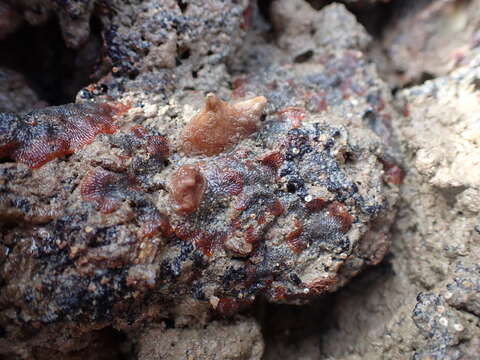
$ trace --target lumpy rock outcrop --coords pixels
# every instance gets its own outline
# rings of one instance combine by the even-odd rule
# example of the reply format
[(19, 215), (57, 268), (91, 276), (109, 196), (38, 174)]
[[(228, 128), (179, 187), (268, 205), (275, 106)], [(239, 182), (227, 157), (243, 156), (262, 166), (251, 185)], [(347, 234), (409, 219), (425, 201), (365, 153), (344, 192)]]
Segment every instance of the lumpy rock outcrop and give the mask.
[[(20, 145), (60, 146), (63, 150), (37, 163), (24, 162), (9, 145), (22, 136), (1, 127), (0, 193), (1, 242), (0, 247), (0, 323), (2, 327), (1, 355), (27, 354), (41, 358), (47, 354), (82, 354), (95, 341), (110, 344), (102, 329), (119, 329), (132, 341), (141, 359), (173, 358), (191, 345), (180, 338), (198, 336), (197, 327), (208, 326), (203, 335), (234, 332), (230, 327), (257, 329), (251, 320), (234, 316), (256, 302), (302, 304), (324, 294), (336, 291), (367, 266), (379, 264), (390, 246), (389, 234), (403, 172), (391, 157), (396, 153), (390, 122), (399, 116), (390, 105), (389, 92), (361, 51), (369, 38), (342, 5), (334, 5), (319, 13), (301, 3), (326, 22), (345, 18), (356, 40), (319, 38), (313, 31), (305, 41), (304, 53), (293, 55), (281, 46), (258, 40), (273, 56), (257, 58), (250, 56), (255, 47), (248, 47), (266, 26), (255, 5), (247, 2), (191, 1), (184, 7), (173, 1), (144, 1), (136, 7), (113, 0), (114, 11), (101, 18), (105, 27), (106, 53), (114, 67), (102, 80), (78, 92), (77, 104), (35, 111), (22, 118), (6, 113), (1, 123), (10, 124), (15, 118), (29, 138)], [(246, 331), (243, 340), (231, 338), (224, 344), (238, 347), (239, 359), (258, 359), (263, 351), (262, 340)], [(80, 146), (71, 146), (83, 122), (94, 128)], [(165, 344), (170, 337), (175, 349), (154, 349), (156, 336)], [(106, 109), (124, 104), (114, 115), (105, 117), (94, 103)], [(205, 344), (191, 355), (210, 358)], [(209, 320), (234, 317), (228, 325)], [(92, 125), (107, 122), (106, 132)], [(280, 41), (291, 44), (288, 31)], [(80, 116), (82, 121), (71, 123), (71, 117)]]

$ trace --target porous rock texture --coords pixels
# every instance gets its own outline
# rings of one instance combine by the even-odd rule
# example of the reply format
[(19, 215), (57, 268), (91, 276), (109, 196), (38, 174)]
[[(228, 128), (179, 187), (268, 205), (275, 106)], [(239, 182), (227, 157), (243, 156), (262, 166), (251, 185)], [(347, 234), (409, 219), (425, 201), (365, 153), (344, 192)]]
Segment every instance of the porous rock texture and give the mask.
[(2, 19), (0, 21), (0, 39), (18, 29), (24, 22), (33, 25), (38, 25), (46, 22), (53, 17), (57, 18), (61, 28), (64, 41), (70, 48), (77, 48), (86, 42), (90, 33), (90, 19), (96, 0), (67, 1), (47, 0), (3, 0), (0, 3), (0, 13)]
[[(400, 212), (393, 231), (394, 237), (391, 257), (385, 267), (369, 274), (339, 295), (332, 319), (338, 327), (327, 329), (318, 341), (323, 354), (341, 359), (478, 359), (480, 342), (478, 302), (480, 270), (478, 266), (480, 233), (478, 200), (480, 184), (478, 165), (480, 158), (480, 137), (478, 120), (479, 92), (475, 84), (480, 75), (479, 68), (480, 58), (476, 57), (469, 65), (445, 77), (402, 91), (398, 96), (399, 105), (408, 108), (409, 115), (405, 121), (397, 124), (408, 175), (402, 188)], [(346, 342), (349, 346), (339, 347), (339, 341)]]
[(22, 75), (17, 72), (7, 68), (0, 67), (0, 112), (23, 113), (28, 112), (36, 108), (41, 108), (47, 106), (45, 102), (40, 100), (37, 95), (27, 83), (26, 79)]
[(478, 54), (480, 45), (480, 15), (478, 11), (480, 0), (462, 0), (458, 1), (446, 0), (420, 0), (418, 1), (399, 1), (394, 4), (391, 19), (386, 26), (382, 38), (382, 46), (389, 61), (388, 66), (384, 66), (382, 61), (379, 61), (381, 73), (396, 86), (403, 86), (418, 83), (430, 78), (445, 75), (457, 68), (468, 64), (474, 55)]
[[(126, 2), (118, 0), (96, 10), (104, 29), (105, 52), (112, 72), (78, 93), (77, 102), (108, 103), (100, 106), (120, 110), (107, 113), (89, 105), (71, 105), (34, 112), (17, 119), (14, 114), (2, 114), (6, 142), (2, 146), (0, 216), (2, 222), (0, 320), (3, 329), (0, 347), (2, 356), (43, 358), (51, 353), (68, 358), (90, 352), (94, 342), (108, 344), (97, 353), (108, 352), (113, 329), (124, 333), (139, 359), (176, 358), (193, 346), (193, 338), (205, 338), (194, 351), (193, 358), (210, 358), (209, 339), (222, 330), (233, 335), (216, 346), (238, 346), (238, 354), (218, 352), (216, 359), (260, 359), (263, 343), (253, 320), (231, 317), (256, 302), (302, 304), (321, 295), (337, 290), (366, 266), (378, 264), (389, 249), (389, 231), (403, 171), (394, 163), (390, 122), (401, 115), (393, 110), (389, 92), (361, 51), (370, 38), (342, 5), (333, 5), (318, 13), (302, 1), (294, 2), (309, 13), (307, 27), (312, 30), (305, 39), (301, 54), (291, 50), (301, 18), (292, 18), (274, 44), (264, 41), (266, 25), (254, 3), (214, 1), (158, 1)], [(182, 132), (186, 125), (203, 106), (207, 92), (234, 103), (233, 119), (244, 116), (250, 120), (247, 132), (229, 132), (230, 140), (216, 152), (184, 152)], [(34, 129), (29, 136), (9, 134), (12, 119)], [(271, 8), (273, 19), (285, 18), (288, 1)], [(343, 36), (325, 30), (328, 22), (348, 27)], [(75, 45), (87, 35), (69, 34), (62, 25), (65, 36)], [(218, 106), (207, 106), (207, 112), (220, 112), (229, 105), (220, 101)], [(229, 317), (231, 324), (208, 323), (212, 318)], [(66, 1), (61, 9), (54, 7), (61, 23), (64, 9), (74, 5)], [(12, 145), (29, 154), (27, 160), (13, 152)], [(270, 57), (256, 57), (255, 50), (271, 51)], [(163, 347), (171, 338), (177, 350)], [(85, 2), (81, 15), (93, 8)]]
[[(480, 346), (479, 309), (480, 273), (479, 262), (480, 130), (478, 126), (480, 61), (476, 53), (477, 1), (392, 1), (391, 16), (380, 39), (369, 35), (343, 4), (300, 0), (250, 1), (201, 1), (145, 0), (4, 2), (0, 11), (15, 13), (9, 21), (0, 22), (0, 34), (12, 35), (24, 22), (33, 23), (31, 12), (58, 20), (67, 45), (82, 51), (93, 18), (101, 27), (103, 78), (77, 92), (76, 104), (34, 111), (26, 92), (0, 116), (0, 345), (0, 356), (10, 359), (238, 359), (477, 359)], [(378, 9), (382, 1), (343, 1), (351, 8)], [(440, 75), (444, 76), (392, 94), (391, 89)], [(33, 130), (19, 133), (10, 126), (13, 120)], [(65, 14), (78, 11), (78, 32)], [(374, 59), (391, 87), (378, 77)], [(215, 124), (226, 131), (210, 131)], [(464, 51), (457, 57), (456, 45)], [(454, 65), (444, 59), (455, 57)]]
[[(393, 244), (382, 265), (365, 273), (334, 296), (297, 311), (275, 306), (268, 315), (265, 328), (271, 331), (267, 336), (266, 358), (305, 359), (477, 359), (479, 355), (480, 341), (478, 304), (480, 271), (478, 242), (480, 238), (478, 196), (480, 181), (478, 170), (480, 143), (478, 111), (480, 94), (478, 88), (480, 59), (476, 47), (464, 51), (464, 60), (453, 67), (439, 70), (430, 61), (434, 59), (435, 52), (414, 57), (404, 64), (407, 73), (414, 74), (419, 68), (432, 70), (433, 75), (448, 74), (423, 84), (399, 91), (396, 96), (396, 108), (406, 116), (402, 120), (392, 123), (402, 154), (402, 163), (407, 175), (401, 190), (398, 216), (392, 230)], [(435, 43), (437, 59), (443, 61), (451, 48), (462, 43), (463, 35), (455, 32), (459, 29), (432, 24), (440, 18), (430, 17), (431, 35), (424, 38), (433, 40), (439, 34), (449, 39)], [(449, 16), (474, 19), (478, 12), (468, 10), (471, 2), (438, 2), (432, 2), (432, 7), (460, 6)], [(404, 28), (402, 38), (414, 46), (419, 29), (424, 29), (425, 22), (411, 20), (409, 24), (417, 24), (418, 28)], [(425, 20), (421, 8), (410, 7), (410, 16)], [(451, 23), (454, 19), (444, 15), (443, 22)], [(274, 321), (280, 314), (284, 315), (282, 321)], [(411, 77), (408, 82), (420, 79)]]
[(187, 359), (212, 360), (221, 359), (260, 359), (263, 353), (263, 343), (259, 325), (252, 319), (246, 319), (235, 324), (231, 324), (219, 321), (214, 321), (208, 324), (204, 330), (175, 328), (171, 329), (153, 328), (142, 337), (139, 346), (139, 350), (138, 357), (145, 360), (166, 359), (164, 360)]

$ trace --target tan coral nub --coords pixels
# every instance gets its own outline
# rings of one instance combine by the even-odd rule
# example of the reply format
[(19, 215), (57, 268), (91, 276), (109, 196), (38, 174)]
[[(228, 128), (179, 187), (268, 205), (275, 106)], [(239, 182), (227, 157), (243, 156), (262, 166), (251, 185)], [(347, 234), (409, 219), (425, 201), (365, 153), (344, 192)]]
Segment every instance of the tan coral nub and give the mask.
[(170, 179), (170, 194), (176, 206), (175, 207), (176, 212), (183, 215), (192, 213), (196, 211), (200, 205), (206, 186), (206, 181), (199, 168), (197, 165), (193, 165), (187, 164), (188, 165), (183, 165), (173, 173)]
[(267, 102), (266, 97), (260, 96), (241, 102), (232, 105), (219, 99), (216, 95), (211, 93), (207, 95), (205, 107), (196, 115), (192, 119), (184, 128), (181, 135), (181, 149), (188, 155), (204, 155), (211, 156), (220, 153), (244, 138), (256, 131), (258, 123)]

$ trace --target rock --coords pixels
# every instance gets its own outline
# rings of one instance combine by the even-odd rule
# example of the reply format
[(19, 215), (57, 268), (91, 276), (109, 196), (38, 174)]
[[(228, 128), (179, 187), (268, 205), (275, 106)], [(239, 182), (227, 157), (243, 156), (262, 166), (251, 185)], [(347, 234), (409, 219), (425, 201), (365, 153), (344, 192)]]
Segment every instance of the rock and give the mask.
[(334, 4), (327, 6), (320, 11), (316, 11), (306, 2), (302, 0), (291, 1), (283, 0), (273, 2), (271, 9), (271, 16), (273, 25), (279, 35), (278, 45), (292, 56), (294, 62), (303, 62), (319, 56), (321, 49), (328, 48), (348, 49), (350, 48), (363, 50), (369, 43), (370, 37), (362, 26), (358, 23), (353, 15), (342, 4)]
[(480, 17), (477, 10), (480, 4), (479, 0), (467, 1), (423, 1), (402, 1), (396, 6), (392, 17), (393, 21), (388, 24), (384, 32), (383, 45), (391, 62), (390, 69), (398, 75), (394, 75), (394, 85), (400, 86), (417, 83), (429, 78), (445, 75), (457, 68), (468, 63), (477, 52), (480, 45)]
[(139, 340), (138, 360), (144, 360), (174, 359), (225, 360), (233, 359), (244, 360), (261, 360), (264, 346), (259, 327), (252, 319), (242, 319), (232, 323), (216, 321), (212, 322), (205, 328), (195, 329), (171, 329), (153, 328), (146, 331)]
[[(456, 70), (452, 74), (400, 92), (398, 96), (399, 105), (407, 110), (408, 116), (404, 121), (395, 123), (404, 155), (404, 163), (407, 173), (401, 193), (401, 209), (395, 225), (392, 255), (383, 272), (377, 270), (348, 287), (334, 300), (338, 303), (331, 318), (340, 327), (330, 327), (323, 333), (323, 354), (340, 359), (368, 358), (373, 359), (402, 359), (406, 356), (416, 359), (434, 358), (445, 359), (475, 359), (478, 355), (479, 338), (478, 327), (478, 245), (479, 233), (475, 230), (478, 222), (478, 210), (475, 199), (480, 183), (480, 177), (477, 173), (480, 145), (476, 136), (478, 92), (474, 84), (480, 75), (477, 57), (467, 66)], [(351, 345), (339, 347), (340, 339)]]
[[(343, 5), (332, 5), (318, 12), (302, 1), (299, 6), (311, 12), (308, 28), (323, 30), (324, 36), (308, 31), (297, 45), (295, 29), (304, 19), (292, 15), (290, 27), (273, 43), (260, 35), (264, 25), (255, 11), (246, 1), (146, 1), (134, 3), (115, 0), (95, 12), (103, 26), (106, 61), (112, 64), (111, 72), (78, 93), (76, 104), (38, 110), (27, 116), (3, 115), (9, 124), (24, 121), (28, 130), (48, 124), (49, 136), (33, 131), (27, 143), (50, 149), (61, 143), (67, 150), (33, 165), (9, 153), (0, 164), (1, 251), (0, 262), (0, 325), (5, 329), (0, 354), (23, 354), (34, 357), (50, 351), (71, 355), (85, 350), (99, 331), (120, 331), (137, 344), (144, 359), (184, 354), (187, 348), (196, 351), (194, 358), (210, 358), (212, 351), (206, 346), (193, 347), (194, 339), (223, 348), (217, 358), (231, 358), (233, 349), (246, 359), (261, 358), (262, 348), (258, 327), (251, 321), (232, 324), (215, 321), (220, 318), (231, 319), (257, 302), (303, 304), (340, 289), (365, 268), (380, 263), (391, 245), (389, 231), (395, 215), (402, 170), (394, 158), (400, 151), (392, 126), (403, 118), (392, 106), (392, 96), (363, 52), (370, 38)], [(222, 123), (227, 142), (214, 146), (214, 151), (184, 151), (184, 130), (208, 100), (229, 109), (234, 130)], [(120, 106), (113, 131), (97, 131), (77, 147), (75, 126), (97, 124), (96, 108), (106, 103)], [(209, 106), (200, 115), (214, 118), (211, 136), (217, 140), (219, 115)], [(252, 57), (257, 45), (271, 56)], [(289, 18), (282, 8), (273, 8), (276, 17)], [(345, 22), (345, 33), (327, 31)], [(70, 44), (80, 41), (82, 34), (69, 34)], [(13, 137), (7, 125), (6, 135), (2, 150)], [(81, 110), (80, 120), (70, 123), (77, 108)], [(219, 332), (232, 333), (231, 339), (219, 338)], [(312, 55), (294, 51), (298, 48), (312, 50)], [(85, 4), (83, 15), (89, 14), (91, 2)], [(153, 345), (175, 343), (174, 349)], [(165, 321), (167, 328), (154, 328)], [(205, 131), (205, 121), (198, 125)]]

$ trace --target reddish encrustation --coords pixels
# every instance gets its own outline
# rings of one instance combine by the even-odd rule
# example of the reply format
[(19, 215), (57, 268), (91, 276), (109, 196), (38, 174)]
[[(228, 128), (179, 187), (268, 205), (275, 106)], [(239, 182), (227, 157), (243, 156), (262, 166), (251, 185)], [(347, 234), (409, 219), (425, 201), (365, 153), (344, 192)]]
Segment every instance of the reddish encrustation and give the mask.
[(247, 29), (251, 26), (253, 13), (252, 6), (249, 2), (247, 6), (242, 13), (242, 19), (240, 23), (240, 28), (243, 30), (249, 30)]
[(234, 315), (240, 311), (240, 310), (251, 302), (251, 300), (244, 299), (242, 300), (234, 298), (226, 297), (218, 299), (218, 303), (215, 307), (216, 312), (220, 314), (221, 316), (226, 317), (230, 317)]
[(283, 155), (279, 152), (277, 150), (266, 155), (260, 159), (261, 163), (264, 165), (276, 170), (280, 168), (284, 160), (284, 159)]
[(81, 195), (83, 200), (88, 202), (92, 202), (100, 212), (107, 214), (117, 210), (121, 205), (125, 192), (128, 188), (128, 181), (125, 175), (112, 172), (99, 167), (90, 171), (85, 177), (80, 188)]
[(324, 200), (320, 198), (313, 198), (305, 203), (306, 208), (312, 212), (316, 212), (321, 210), (325, 207), (327, 202)]
[(156, 211), (143, 218), (142, 225), (140, 232), (142, 239), (148, 239), (158, 235), (168, 238), (174, 233), (170, 225), (168, 217), (164, 214)]
[(146, 151), (152, 156), (153, 156), (165, 159), (170, 155), (170, 147), (168, 139), (164, 136), (158, 135), (152, 135), (143, 127), (138, 125), (131, 128), (130, 131), (139, 139), (146, 141)]
[(398, 165), (395, 162), (391, 157), (384, 157), (379, 159), (383, 166), (384, 171), (383, 180), (387, 183), (395, 185), (399, 185), (402, 184), (404, 179), (406, 175), (404, 170)]
[(337, 285), (338, 281), (337, 277), (333, 276), (328, 276), (328, 277), (316, 279), (307, 284), (307, 287), (312, 294), (323, 294), (329, 291), (331, 291), (332, 288)]
[(343, 204), (339, 202), (334, 202), (329, 205), (327, 209), (328, 211), (328, 215), (334, 218), (339, 222), (340, 228), (342, 232), (347, 232), (350, 228), (353, 222), (353, 217), (349, 213), (347, 207)]
[(279, 116), (279, 120), (284, 121), (290, 121), (293, 127), (296, 128), (300, 127), (302, 123), (306, 116), (305, 109), (297, 107), (288, 107), (284, 109), (283, 109), (278, 112)]
[(307, 244), (299, 237), (302, 233), (302, 224), (298, 219), (294, 219), (294, 230), (293, 230), (287, 235), (285, 239), (287, 242), (289, 246), (292, 251), (293, 252), (297, 254), (301, 253), (307, 246)]
[(36, 110), (22, 117), (15, 117), (15, 123), (11, 122), (12, 117), (2, 116), (0, 126), (2, 130), (0, 136), (0, 157), (10, 159), (25, 164), (31, 168), (35, 169), (56, 158), (72, 154), (93, 141), (98, 134), (113, 134), (116, 130), (114, 119), (115, 115), (120, 115), (127, 111), (129, 107), (120, 103), (113, 104), (105, 103), (86, 103), (84, 104), (69, 104)]

